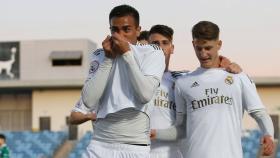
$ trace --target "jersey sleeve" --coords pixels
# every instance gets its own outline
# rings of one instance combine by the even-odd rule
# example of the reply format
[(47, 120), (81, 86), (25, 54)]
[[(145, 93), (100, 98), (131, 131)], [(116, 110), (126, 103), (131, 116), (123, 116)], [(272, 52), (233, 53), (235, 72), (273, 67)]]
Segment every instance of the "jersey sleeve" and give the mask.
[(162, 50), (162, 49), (155, 45), (154, 46), (148, 45), (150, 48), (149, 52), (150, 51), (153, 51), (145, 57), (145, 59), (142, 64), (143, 66), (141, 71), (142, 71), (144, 75), (149, 76), (154, 76), (160, 80), (161, 80), (165, 67), (165, 59), (164, 54)]
[(190, 73), (190, 71), (186, 70), (182, 70), (184, 71), (170, 71), (171, 75), (175, 80), (180, 78)]
[[(86, 82), (96, 75), (97, 70), (98, 70), (100, 65), (104, 60), (104, 54), (103, 49), (97, 49), (97, 50), (91, 53), (90, 56), (90, 64), (88, 73), (87, 77), (85, 81)], [(76, 112), (80, 112), (84, 114), (86, 114), (92, 111), (92, 110), (86, 107), (83, 102), (81, 98), (77, 101), (77, 102), (72, 110), (72, 111)]]
[(104, 53), (103, 49), (97, 49), (97, 50), (90, 54), (90, 64), (88, 74), (85, 82), (86, 82), (90, 79), (95, 76), (96, 73), (99, 68), (100, 64), (103, 62), (105, 55), (104, 57)]
[(84, 105), (81, 98), (80, 98), (76, 104), (75, 105), (73, 109), (72, 108), (72, 112), (79, 112), (85, 114), (90, 113), (88, 112), (92, 112), (92, 110), (91, 110)]
[(175, 83), (175, 88), (174, 92), (175, 96), (176, 112), (179, 113), (185, 114), (186, 112), (186, 103), (183, 96), (181, 92), (179, 80), (178, 79)]
[(258, 94), (255, 84), (246, 74), (242, 73), (238, 76), (240, 76), (240, 78), (242, 86), (242, 102), (243, 106), (248, 112), (249, 113), (253, 112), (254, 110), (263, 109), (265, 108)]

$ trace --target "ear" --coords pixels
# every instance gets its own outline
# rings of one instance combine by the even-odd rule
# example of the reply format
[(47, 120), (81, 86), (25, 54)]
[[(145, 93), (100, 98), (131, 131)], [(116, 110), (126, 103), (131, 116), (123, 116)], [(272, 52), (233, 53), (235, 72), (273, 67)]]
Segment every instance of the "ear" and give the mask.
[(218, 42), (218, 48), (220, 49), (222, 46), (222, 41), (220, 39)]
[(171, 49), (171, 54), (175, 53), (174, 52), (174, 48), (175, 48), (174, 44), (172, 44)]
[(195, 47), (195, 41), (193, 39), (192, 43), (194, 49)]
[(137, 37), (141, 36), (140, 35), (141, 30), (141, 26), (138, 26), (136, 30)]

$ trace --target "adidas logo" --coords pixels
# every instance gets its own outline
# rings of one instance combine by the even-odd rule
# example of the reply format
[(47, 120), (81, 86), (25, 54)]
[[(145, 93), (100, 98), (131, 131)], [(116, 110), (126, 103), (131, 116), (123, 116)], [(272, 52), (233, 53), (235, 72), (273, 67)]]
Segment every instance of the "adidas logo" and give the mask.
[(194, 82), (191, 87), (191, 88), (199, 86), (200, 85), (196, 82)]

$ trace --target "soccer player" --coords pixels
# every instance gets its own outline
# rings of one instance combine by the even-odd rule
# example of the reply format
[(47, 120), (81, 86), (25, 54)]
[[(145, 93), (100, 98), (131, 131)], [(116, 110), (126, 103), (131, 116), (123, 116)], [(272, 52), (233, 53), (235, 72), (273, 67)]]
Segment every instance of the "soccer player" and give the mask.
[[(151, 44), (155, 44), (159, 46), (163, 49), (165, 56), (165, 63), (166, 65), (164, 75), (163, 75), (160, 87), (158, 89), (153, 102), (154, 107), (152, 110), (150, 118), (151, 120), (151, 135), (152, 139), (151, 146), (151, 158), (182, 158), (183, 156), (180, 150), (182, 141), (181, 143), (179, 140), (172, 140), (173, 136), (161, 134), (161, 130), (169, 128), (175, 124), (176, 116), (176, 108), (174, 94), (174, 88), (175, 80), (187, 74), (187, 71), (170, 71), (169, 66), (170, 57), (174, 51), (173, 36), (174, 30), (168, 26), (164, 25), (154, 25), (149, 32), (149, 38), (148, 42)], [(235, 64), (230, 65), (230, 61), (224, 57), (220, 57), (220, 59), (224, 64), (221, 66), (227, 67), (229, 71), (234, 72), (242, 72), (239, 66)], [(162, 141), (160, 137), (166, 139)], [(167, 140), (172, 139), (169, 141)]]
[(170, 57), (173, 53), (174, 49), (173, 40), (173, 33), (174, 33), (173, 29), (168, 26), (164, 25), (155, 25), (149, 30), (149, 35), (148, 42), (151, 44), (156, 44), (162, 48), (165, 56), (165, 63), (166, 65), (164, 75), (163, 75), (160, 87), (157, 90), (153, 103), (154, 108), (152, 109), (150, 118), (151, 122), (151, 140), (152, 138), (151, 147), (151, 158), (181, 158), (183, 157), (179, 147), (180, 143), (178, 140), (173, 141), (160, 141), (155, 138), (154, 135), (155, 130), (168, 128), (174, 124), (176, 116), (176, 107), (174, 97), (174, 85), (176, 78), (177, 78), (185, 74), (186, 72), (179, 72), (169, 70), (169, 63)]
[[(186, 152), (186, 157), (196, 158), (200, 157), (207, 158), (242, 158), (241, 134), (242, 128), (242, 117), (245, 110), (255, 119), (263, 133), (261, 144), (263, 144), (263, 155), (271, 155), (274, 149), (273, 138), (274, 131), (272, 121), (267, 113), (263, 104), (260, 99), (253, 81), (249, 79), (247, 75), (243, 73), (237, 74), (230, 74), (219, 67), (220, 61), (218, 57), (218, 52), (222, 46), (222, 42), (219, 38), (219, 27), (214, 23), (207, 21), (201, 21), (192, 27), (193, 46), (197, 57), (200, 63), (200, 67), (193, 72), (177, 80), (175, 88), (175, 97), (177, 108), (177, 115), (186, 115), (186, 134), (187, 144), (185, 148)], [(181, 122), (185, 122), (180, 120), (176, 121), (176, 126), (179, 127)], [(175, 130), (177, 128), (169, 128)]]
[(134, 8), (127, 5), (121, 5), (112, 9), (109, 16), (109, 20), (111, 35), (106, 37), (102, 44), (103, 49), (99, 50), (99, 53), (105, 54), (104, 60), (100, 65), (95, 75), (86, 82), (82, 91), (82, 102), (88, 109), (97, 110), (97, 117), (94, 128), (93, 139), (88, 147), (86, 152), (82, 157), (105, 158), (103, 157), (118, 158), (122, 157), (135, 158), (148, 158), (150, 155), (150, 122), (148, 114), (148, 106), (155, 92), (158, 87), (164, 71), (165, 66), (164, 59), (164, 55), (161, 49), (155, 45), (137, 45), (137, 38), (140, 32), (139, 19), (139, 12)]
[(6, 139), (5, 135), (1, 134), (0, 135), (0, 158), (9, 158), (9, 150), (6, 144)]

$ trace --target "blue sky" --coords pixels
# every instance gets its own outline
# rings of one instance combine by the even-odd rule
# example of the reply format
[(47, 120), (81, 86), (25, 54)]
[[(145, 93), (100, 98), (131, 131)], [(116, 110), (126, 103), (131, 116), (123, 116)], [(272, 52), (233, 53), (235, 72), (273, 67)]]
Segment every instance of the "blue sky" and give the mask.
[(102, 40), (109, 34), (108, 14), (113, 7), (120, 4), (129, 4), (136, 8), (140, 13), (142, 29), (148, 30), (153, 24), (163, 24), (171, 26), (175, 32), (174, 37), (175, 53), (172, 57), (170, 65), (171, 69), (176, 70), (186, 69), (190, 70), (194, 70), (198, 65), (191, 43), (191, 27), (200, 20), (208, 20), (214, 22), (220, 26), (221, 32), (221, 39), (223, 43), (221, 54), (228, 57), (242, 67), (245, 72), (252, 76), (280, 76), (280, 46), (279, 42), (280, 32), (279, 30), (280, 26), (280, 0), (178, 0), (169, 1), (159, 0), (150, 1), (146, 0), (115, 0), (111, 1), (105, 0), (104, 1), (92, 0), (8, 0), (10, 1), (0, 0), (0, 19), (1, 23), (0, 34), (0, 41), (11, 41), (26, 40), (49, 39), (87, 38), (97, 43), (100, 48)]

